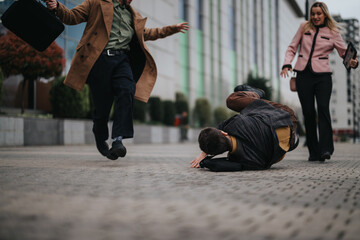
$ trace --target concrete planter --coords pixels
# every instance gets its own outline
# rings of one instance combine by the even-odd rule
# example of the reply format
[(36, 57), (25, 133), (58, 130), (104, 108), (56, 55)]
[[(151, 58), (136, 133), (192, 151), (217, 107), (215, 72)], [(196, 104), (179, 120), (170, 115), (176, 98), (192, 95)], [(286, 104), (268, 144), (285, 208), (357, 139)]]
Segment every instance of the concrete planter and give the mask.
[[(24, 118), (0, 116), (0, 146), (15, 146), (54, 145), (92, 144), (96, 143), (95, 142), (92, 131), (92, 120), (52, 119)], [(171, 127), (157, 126), (140, 124), (134, 126), (135, 135), (133, 139), (127, 139), (126, 143), (142, 144), (155, 143), (176, 143), (180, 142), (180, 129), (176, 127)], [(188, 134), (188, 140), (192, 142), (196, 142), (200, 129), (189, 129)], [(109, 123), (109, 130), (111, 128), (112, 123)]]

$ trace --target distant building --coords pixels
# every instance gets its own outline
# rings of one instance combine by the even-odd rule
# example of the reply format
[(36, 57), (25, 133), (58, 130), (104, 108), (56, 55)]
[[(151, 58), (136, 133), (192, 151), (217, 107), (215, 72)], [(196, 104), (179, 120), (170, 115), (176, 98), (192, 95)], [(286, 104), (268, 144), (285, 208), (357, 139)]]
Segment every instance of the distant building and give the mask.
[[(351, 70), (349, 74), (344, 67), (343, 63), (343, 59), (339, 57), (337, 52), (335, 50), (330, 56), (330, 64), (333, 71), (333, 91), (330, 105), (334, 134), (340, 136), (354, 137), (354, 139), (359, 137), (360, 121), (360, 72), (357, 70)], [(339, 23), (342, 28), (342, 36), (346, 43), (352, 42), (359, 51), (360, 47), (359, 21), (356, 19), (343, 19), (338, 15), (334, 16), (334, 18)]]
[[(147, 18), (146, 27), (159, 27), (184, 21), (188, 21), (191, 28), (187, 34), (179, 34), (160, 40), (147, 42), (149, 48), (154, 57), (158, 67), (158, 78), (152, 95), (167, 99), (174, 100), (176, 92), (180, 92), (187, 96), (192, 107), (197, 98), (207, 98), (213, 107), (224, 106), (226, 98), (236, 85), (245, 83), (249, 74), (269, 79), (273, 92), (273, 100), (292, 105), (299, 105), (296, 93), (290, 93), (288, 80), (280, 79), (279, 75), (286, 49), (305, 16), (305, 0), (180, 0), (144, 1), (136, 0), (131, 5)], [(56, 41), (64, 50), (66, 61), (65, 75), (68, 70), (85, 25), (84, 23), (76, 26), (66, 26), (65, 30)], [(59, 0), (69, 8), (79, 5), (83, 0)], [(5, 0), (0, 3), (0, 15), (14, 0)]]

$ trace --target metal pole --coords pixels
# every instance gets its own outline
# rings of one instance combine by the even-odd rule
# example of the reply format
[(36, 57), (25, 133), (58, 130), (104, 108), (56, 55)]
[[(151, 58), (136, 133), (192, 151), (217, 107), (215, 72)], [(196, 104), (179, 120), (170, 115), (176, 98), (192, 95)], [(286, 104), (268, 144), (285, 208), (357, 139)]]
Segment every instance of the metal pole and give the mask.
[(309, 4), (308, 0), (306, 0), (305, 3), (305, 20), (308, 20), (309, 18)]

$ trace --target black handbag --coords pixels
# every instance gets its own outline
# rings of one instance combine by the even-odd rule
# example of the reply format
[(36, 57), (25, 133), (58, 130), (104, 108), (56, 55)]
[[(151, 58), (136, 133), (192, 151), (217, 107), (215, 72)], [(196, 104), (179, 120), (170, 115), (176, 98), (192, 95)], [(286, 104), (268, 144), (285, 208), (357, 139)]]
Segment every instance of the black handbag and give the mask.
[(5, 27), (11, 31), (30, 45), (39, 51), (43, 51), (63, 32), (64, 28), (64, 24), (48, 9), (42, 4), (36, 0), (16, 0), (3, 14), (1, 17), (2, 23)]

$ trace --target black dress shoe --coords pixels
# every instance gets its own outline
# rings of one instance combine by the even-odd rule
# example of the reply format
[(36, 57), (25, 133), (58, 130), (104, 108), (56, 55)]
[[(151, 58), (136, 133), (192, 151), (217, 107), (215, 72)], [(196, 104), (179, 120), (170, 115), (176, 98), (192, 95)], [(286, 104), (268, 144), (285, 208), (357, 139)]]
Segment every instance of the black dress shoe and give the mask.
[(117, 141), (119, 140), (112, 142), (112, 148), (110, 150), (110, 154), (113, 156), (119, 157), (123, 157), (125, 156), (127, 151), (123, 144), (122, 145), (122, 141)]
[(324, 162), (326, 159), (330, 159), (331, 158), (331, 154), (328, 152), (324, 152), (326, 153), (321, 154), (320, 159), (320, 161)]
[(105, 142), (107, 141), (102, 141), (96, 140), (96, 146), (98, 150), (101, 154), (101, 155), (106, 156), (110, 153), (109, 151), (109, 147), (107, 143)]
[(243, 91), (247, 91), (254, 92), (259, 95), (260, 98), (264, 98), (265, 96), (265, 92), (263, 90), (249, 86), (250, 85), (243, 84), (245, 85), (239, 85), (234, 88), (234, 92)]
[(106, 141), (96, 141), (96, 146), (98, 150), (101, 154), (102, 155), (108, 158), (108, 159), (115, 160), (119, 157), (113, 155), (110, 153), (108, 143), (107, 145)]

